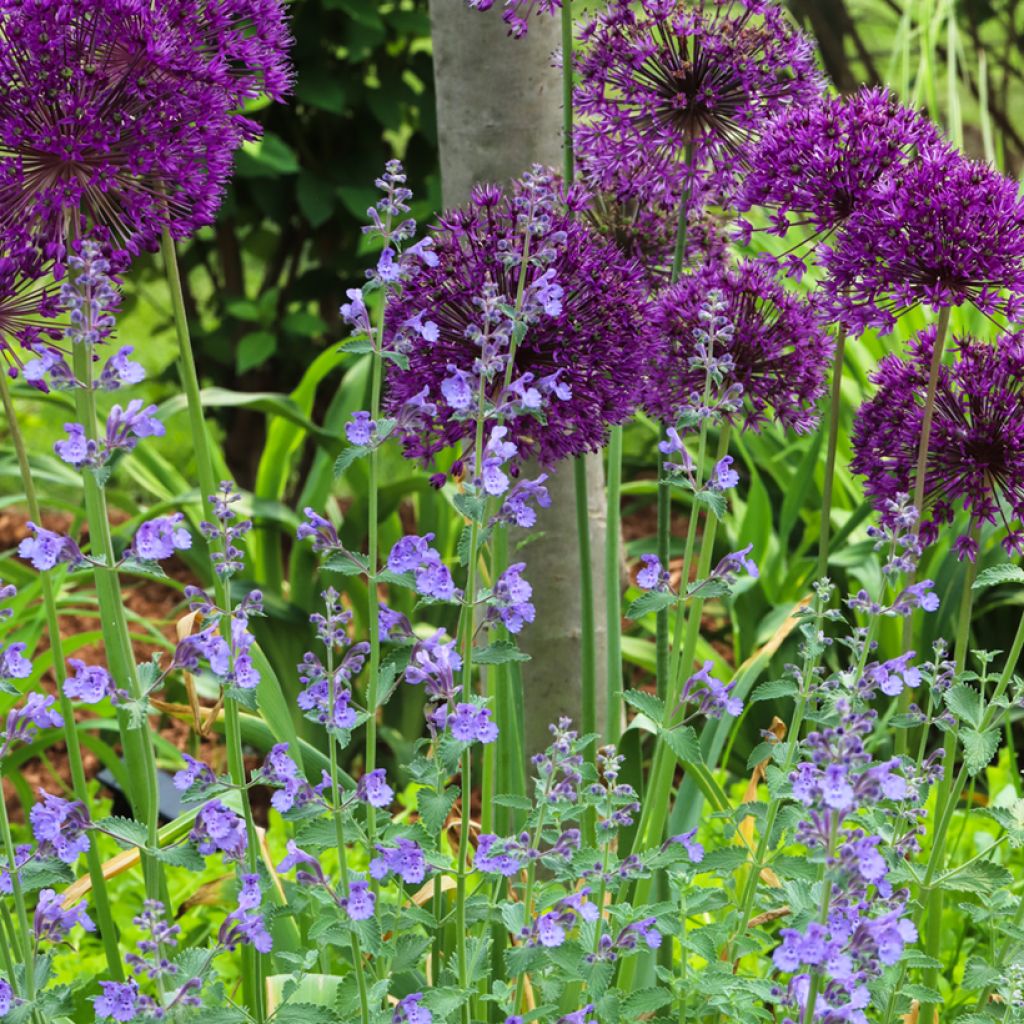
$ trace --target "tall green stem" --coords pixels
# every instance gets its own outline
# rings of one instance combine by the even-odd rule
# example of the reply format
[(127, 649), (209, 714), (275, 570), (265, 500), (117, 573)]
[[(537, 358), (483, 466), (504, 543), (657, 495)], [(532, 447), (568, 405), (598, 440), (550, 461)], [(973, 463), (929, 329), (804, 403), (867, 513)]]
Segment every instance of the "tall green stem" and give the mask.
[[(927, 895), (928, 918), (925, 936), (926, 953), (937, 960), (941, 952), (944, 893), (939, 888), (929, 889), (936, 873), (943, 866), (948, 829), (965, 780), (965, 766), (953, 781), (953, 775), (957, 754), (957, 730), (951, 729), (945, 733), (945, 750), (943, 758), (943, 777), (939, 787), (935, 808), (937, 826), (932, 842), (924, 884)], [(957, 626), (954, 652), (956, 676), (964, 672), (966, 664), (973, 607), (973, 585), (977, 575), (978, 565), (977, 560), (967, 562)], [(923, 976), (925, 985), (934, 989), (938, 981), (939, 968), (928, 968)], [(922, 1019), (927, 1020), (928, 1006), (922, 1006)], [(1001, 695), (1002, 681), (995, 691)], [(1016, 661), (1008, 658), (1008, 667)], [(978, 531), (974, 531), (974, 538), (977, 543)], [(1008, 679), (1005, 667), (1002, 676)]]
[[(672, 785), (676, 763), (676, 757), (660, 733), (656, 739), (647, 789), (644, 795), (642, 811), (631, 853), (639, 854), (658, 845), (662, 840), (671, 806)], [(663, 727), (668, 727), (675, 712), (682, 682), (688, 667), (693, 663), (699, 638), (704, 599), (695, 595), (688, 608), (686, 628), (681, 650), (680, 671), (666, 698)], [(698, 560), (697, 579), (704, 579), (710, 571), (718, 520), (712, 516), (707, 519)], [(618, 987), (626, 992), (631, 989), (637, 966), (637, 956), (621, 961)], [(649, 877), (635, 881), (629, 902), (635, 907), (647, 901), (652, 881)], [(722, 458), (728, 449), (730, 428), (727, 423), (722, 429), (719, 440), (718, 458)]]
[(5, 800), (0, 795), (0, 842), (9, 868), (8, 872), (18, 925), (18, 940), (21, 947), (20, 953), (24, 967), (24, 981), (26, 1000), (31, 1001), (35, 996), (35, 974), (32, 936), (19, 872), (16, 868), (15, 849), (9, 823)]
[[(102, 630), (109, 668), (114, 679), (128, 690), (133, 699), (141, 699), (142, 695), (124, 607), (111, 533), (105, 493), (94, 472), (87, 468), (82, 474), (85, 504), (89, 528), (91, 554), (96, 561), (93, 570)], [(129, 795), (135, 815), (147, 825), (147, 845), (154, 850), (158, 845), (158, 787), (155, 756), (146, 725), (132, 727), (125, 712), (118, 712), (118, 720), (125, 760), (133, 769)], [(90, 441), (98, 437), (95, 395), (92, 385), (92, 353), (84, 343), (74, 343), (73, 370), (82, 386), (75, 390), (76, 413)], [(162, 866), (150, 853), (142, 855), (147, 895), (150, 899), (161, 899), (163, 880)]]
[(822, 490), (822, 504), (819, 534), (819, 546), (816, 579), (820, 579), (827, 575), (828, 569), (831, 517), (841, 404), (842, 376), (843, 378), (846, 335), (844, 326), (840, 322), (838, 332), (833, 365), (825, 473)]
[(623, 426), (618, 425), (611, 427), (607, 457), (607, 508), (605, 562), (607, 655), (606, 683), (607, 687), (606, 726), (605, 732), (609, 743), (617, 745), (621, 737), (622, 714), (621, 697), (623, 682), (623, 667), (621, 642), (622, 622), (622, 602), (620, 556), (621, 526), (621, 498), (623, 443)]
[[(217, 483), (205, 420), (198, 374), (195, 362), (174, 241), (165, 228), (161, 243), (161, 252), (168, 283), (179, 352), (179, 373), (185, 393), (204, 513), (210, 511), (212, 498), (217, 492)], [(229, 773), (232, 783), (239, 788), (247, 834), (247, 864), (250, 872), (256, 872), (258, 840), (246, 785), (239, 710), (235, 701), (229, 698), (225, 703), (225, 735)], [(243, 991), (246, 1002), (258, 1024), (262, 1024), (265, 1014), (261, 976), (262, 970), (260, 957), (247, 945), (243, 950)], [(229, 598), (227, 583), (214, 573), (214, 586), (218, 607), (225, 609)]]
[[(53, 670), (62, 716), (65, 721), (65, 735), (74, 798), (88, 808), (88, 790), (72, 703), (65, 693), (66, 668), (56, 595), (50, 574), (44, 571), (39, 577), (53, 662)], [(86, 856), (98, 926), (112, 980), (123, 981), (123, 969), (110, 907), (109, 895), (99, 852), (94, 843), (90, 843)], [(18, 464), (30, 519), (41, 524), (41, 511), (26, 450), (5, 374), (0, 374), (0, 394)]]

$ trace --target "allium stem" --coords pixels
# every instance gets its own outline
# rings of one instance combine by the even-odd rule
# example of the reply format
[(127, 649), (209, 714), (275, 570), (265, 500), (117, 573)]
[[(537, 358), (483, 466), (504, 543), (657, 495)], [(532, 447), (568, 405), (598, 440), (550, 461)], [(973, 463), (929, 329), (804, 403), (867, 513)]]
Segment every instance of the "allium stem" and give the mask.
[(607, 654), (607, 700), (605, 733), (609, 743), (617, 745), (621, 737), (623, 672), (621, 640), (622, 625), (621, 556), (621, 495), (623, 448), (623, 426), (617, 425), (610, 429), (607, 457), (607, 508), (605, 558)]
[[(659, 450), (658, 462), (657, 507), (657, 540), (656, 551), (658, 559), (665, 568), (669, 568), (671, 540), (671, 485), (664, 478), (664, 467), (665, 457)], [(665, 699), (670, 683), (669, 609), (658, 610), (656, 617), (656, 674), (658, 695)], [(680, 278), (685, 254), (689, 207), (689, 187), (680, 196), (675, 244), (669, 284), (675, 284)], [(692, 167), (693, 149), (692, 144), (686, 146), (684, 162), (687, 174)]]
[(590, 541), (589, 501), (587, 478), (586, 455), (573, 459), (576, 517), (580, 561), (581, 655), (582, 728), (584, 735), (597, 732), (596, 639), (592, 547)]
[(838, 326), (832, 376), (825, 470), (822, 491), (822, 504), (819, 535), (818, 559), (815, 580), (827, 576), (828, 568), (833, 492), (841, 406), (846, 334), (844, 325), (840, 322)]
[[(954, 782), (953, 773), (956, 765), (958, 734), (957, 729), (951, 729), (944, 734), (943, 776), (938, 791), (935, 808), (936, 831), (933, 836), (925, 878), (923, 885), (927, 893), (927, 929), (925, 935), (926, 953), (937, 960), (941, 952), (944, 893), (940, 888), (928, 889), (936, 873), (943, 866), (946, 850), (946, 835), (966, 779), (966, 766), (962, 767)], [(974, 596), (973, 586), (978, 572), (977, 555), (975, 560), (966, 562), (956, 634), (954, 653), (956, 677), (960, 676), (965, 669), (969, 642)], [(986, 715), (987, 720), (995, 702), (1007, 686), (1017, 659), (1012, 650)], [(934, 988), (939, 978), (939, 968), (928, 968), (924, 974), (924, 985)], [(923, 1019), (927, 1020), (927, 1006), (922, 1005)], [(975, 530), (972, 535), (976, 542), (980, 531)]]
[(950, 307), (942, 307), (938, 319), (926, 395), (917, 457), (913, 503), (919, 514), (918, 524), (924, 507), (927, 463), (938, 380), (950, 318)]
[[(175, 245), (170, 233), (165, 228), (161, 243), (161, 252), (168, 283), (179, 349), (179, 373), (185, 393), (202, 499), (201, 515), (211, 509), (210, 499), (217, 491), (217, 482), (205, 422), (199, 379), (195, 362)], [(256, 873), (259, 841), (254, 822), (245, 777), (239, 710), (235, 701), (225, 700), (225, 734), (229, 775), (233, 784), (239, 788), (247, 834), (247, 863), (250, 873)], [(247, 944), (242, 951), (242, 975), (244, 999), (259, 1024), (265, 1019), (261, 976), (262, 972), (260, 955)], [(225, 582), (214, 572), (214, 590), (219, 607), (226, 608), (229, 595)]]
[[(64, 692), (66, 668), (56, 595), (50, 573), (42, 572), (39, 577), (53, 661), (53, 672), (62, 716), (65, 722), (64, 734), (67, 747), (72, 789), (76, 800), (89, 807), (89, 799), (79, 737), (75, 723), (73, 704)], [(111, 980), (122, 981), (124, 976), (116, 932), (111, 914), (109, 896), (99, 851), (91, 842), (86, 856), (99, 932), (103, 943)], [(5, 374), (0, 373), (0, 394), (18, 464), (30, 519), (37, 523), (42, 523), (42, 515), (26, 450)]]
[[(660, 735), (656, 739), (647, 789), (644, 795), (642, 811), (631, 853), (637, 854), (655, 847), (662, 842), (672, 803), (672, 785), (677, 757)], [(664, 726), (668, 725), (678, 701), (682, 678), (693, 661), (699, 637), (704, 599), (696, 595), (688, 608), (686, 629), (681, 650), (679, 679), (674, 681), (670, 693), (666, 694)], [(707, 519), (698, 560), (697, 577), (702, 580), (710, 571), (718, 520), (712, 516)], [(624, 991), (631, 991), (639, 957), (631, 957), (622, 961), (617, 986)], [(652, 882), (651, 878), (638, 878), (634, 884), (629, 901), (635, 907), (647, 902)], [(718, 460), (727, 453), (731, 429), (729, 424), (724, 424), (719, 437)]]
[[(99, 606), (102, 633), (110, 671), (113, 678), (126, 681), (130, 695), (137, 700), (143, 698), (127, 623), (111, 533), (105, 492), (95, 474), (87, 468), (82, 477), (92, 556), (105, 564), (93, 566), (93, 575)], [(135, 770), (129, 774), (136, 780), (130, 796), (134, 813), (147, 826), (148, 846), (154, 850), (159, 844), (158, 833), (159, 795), (155, 755), (146, 724), (133, 729), (125, 712), (118, 711), (118, 721), (125, 762)], [(97, 439), (97, 427), (95, 393), (92, 386), (92, 354), (84, 343), (75, 343), (73, 355), (74, 373), (83, 386), (75, 389), (76, 414), (90, 440)], [(164, 882), (162, 864), (149, 854), (143, 854), (142, 860), (148, 899), (161, 899)]]

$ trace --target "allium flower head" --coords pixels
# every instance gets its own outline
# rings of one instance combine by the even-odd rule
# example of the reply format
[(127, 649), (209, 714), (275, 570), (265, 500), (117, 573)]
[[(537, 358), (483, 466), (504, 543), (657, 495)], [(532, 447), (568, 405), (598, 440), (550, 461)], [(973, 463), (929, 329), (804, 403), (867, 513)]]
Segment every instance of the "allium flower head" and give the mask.
[[(668, 189), (678, 197), (695, 169), (714, 162), (717, 177), (724, 182), (766, 116), (791, 104), (811, 102), (823, 89), (810, 41), (789, 24), (781, 6), (767, 0), (712, 0), (691, 4), (676, 0), (614, 0), (582, 30), (575, 104), (583, 119), (576, 133), (576, 149), (583, 180), (602, 191), (648, 199)], [(691, 168), (684, 167), (686, 151), (693, 148)]]
[(702, 312), (710, 290), (722, 296), (722, 315), (733, 330), (716, 332), (714, 360), (728, 360), (723, 386), (741, 385), (746, 426), (757, 426), (771, 416), (785, 427), (803, 433), (816, 423), (816, 404), (824, 392), (833, 344), (820, 325), (812, 307), (784, 290), (765, 266), (749, 260), (733, 267), (712, 263), (665, 291), (655, 303), (652, 318), (657, 340), (656, 351), (648, 369), (644, 403), (650, 412), (665, 422), (674, 422), (682, 409), (701, 405), (707, 375)]
[(155, 247), (165, 226), (179, 239), (212, 221), (230, 173), (233, 152), (259, 128), (236, 111), (243, 100), (264, 88), (278, 96), (288, 81), (285, 61), (287, 41), (281, 4), (272, 0), (259, 2), (177, 0), (156, 5), (139, 0), (78, 0), (71, 11), (63, 0), (2, 0), (0, 16), (0, 223), (28, 238), (48, 257), (62, 259), (74, 239), (90, 234), (113, 251), (130, 255)]
[(774, 209), (772, 233), (784, 234), (791, 224), (807, 225), (809, 234), (832, 232), (873, 198), (873, 191), (884, 175), (899, 171), (922, 150), (941, 152), (950, 148), (932, 121), (896, 101), (886, 89), (863, 89), (851, 95), (820, 97), (816, 102), (788, 107), (765, 123), (760, 139), (751, 151), (748, 170), (734, 200), (741, 212), (756, 206)]
[[(955, 361), (940, 368), (925, 476), (925, 518), (921, 525), (921, 538), (926, 544), (936, 540), (940, 526), (951, 522), (960, 508), (968, 513), (970, 528), (1001, 524), (1008, 530), (1004, 543), (1008, 551), (1024, 554), (1024, 538), (1020, 521), (1024, 514), (1024, 332), (1000, 337), (992, 344), (965, 337), (957, 341)], [(897, 495), (914, 491), (918, 449), (924, 413), (923, 407), (935, 338), (934, 326), (918, 334), (906, 359), (892, 354), (882, 360), (873, 379), (879, 390), (860, 408), (854, 425), (852, 469), (866, 477), (865, 489), (884, 518)], [(972, 556), (969, 543), (961, 553)]]
[[(62, 332), (53, 325), (52, 321), (59, 311), (59, 304), (54, 294), (46, 288), (46, 279), (38, 268), (33, 268), (8, 254), (0, 257), (0, 361), (9, 364), (6, 371), (0, 366), (0, 372), (6, 372), (14, 378), (27, 362), (22, 353), (31, 353), (48, 340), (58, 340)], [(32, 381), (39, 388), (39, 383)]]
[[(406, 454), (424, 460), (474, 434), (462, 385), (481, 359), (480, 330), (484, 312), (480, 296), (488, 281), (493, 291), (492, 306), (515, 303), (524, 237), (530, 237), (525, 290), (534, 300), (529, 326), (515, 353), (511, 377), (534, 382), (520, 389), (517, 408), (504, 416), (508, 442), (516, 445), (520, 458), (536, 457), (545, 464), (603, 446), (608, 424), (623, 422), (635, 407), (635, 383), (647, 353), (645, 322), (647, 291), (640, 267), (570, 214), (566, 202), (578, 203), (577, 194), (563, 195), (551, 174), (537, 168), (504, 194), (494, 187), (478, 187), (467, 206), (444, 214), (433, 236), (437, 265), (424, 267), (388, 308), (388, 343), (404, 347), (410, 368), (388, 367), (389, 406), (394, 411), (421, 396), (426, 383), (432, 412), (421, 408), (424, 428), (404, 433)], [(402, 326), (414, 322), (427, 313), (437, 330), (433, 341)], [(500, 372), (487, 388), (487, 399), (498, 402), (505, 374)], [(539, 384), (554, 390), (540, 420), (534, 413), (540, 403)], [(507, 360), (511, 331), (506, 331), (497, 358)]]
[(862, 329), (873, 326), (891, 332), (899, 313), (921, 304), (937, 309), (971, 303), (984, 313), (1019, 320), (1024, 309), (1024, 198), (1017, 183), (984, 163), (972, 161), (948, 150), (916, 160), (884, 177), (871, 200), (850, 217), (831, 245), (821, 248), (821, 262), (828, 274), (826, 285), (833, 310), (849, 326)]

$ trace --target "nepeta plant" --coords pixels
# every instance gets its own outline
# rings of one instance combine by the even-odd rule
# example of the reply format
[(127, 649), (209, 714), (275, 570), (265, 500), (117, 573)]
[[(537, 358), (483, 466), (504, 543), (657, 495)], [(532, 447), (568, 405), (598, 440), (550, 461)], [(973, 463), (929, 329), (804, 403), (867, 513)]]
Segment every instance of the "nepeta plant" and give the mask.
[[(281, 740), (275, 669), (257, 641), (278, 611), (260, 589), (249, 548), (261, 509), (215, 472), (170, 242), (211, 219), (232, 149), (258, 131), (238, 108), (263, 94), (281, 100), (291, 84), (286, 20), (278, 2), (0, 4), (0, 206), (9, 210), (0, 262), (1, 393), (30, 515), (16, 554), (28, 586), (0, 585), (0, 770), (12, 776), (51, 741), (67, 744), (69, 791), (47, 784), (19, 822), (0, 801), (0, 1017), (10, 1021), (358, 1020), (360, 1024), (611, 1024), (751, 1018), (809, 1024), (922, 1022), (945, 999), (974, 1024), (1019, 1017), (1023, 904), (1012, 885), (1024, 834), (1021, 797), (1010, 787), (967, 816), (1013, 755), (994, 760), (1020, 714), (1024, 618), (1005, 655), (970, 649), (975, 593), (1023, 577), (1011, 564), (984, 567), (998, 530), (1007, 554), (1020, 552), (1019, 342), (1015, 334), (958, 340), (952, 360), (942, 346), (954, 306), (1013, 317), (1020, 291), (1020, 196), (1013, 182), (958, 155), (928, 122), (879, 91), (826, 100), (807, 43), (768, 0), (685, 5), (671, 0), (611, 4), (583, 29), (584, 53), (561, 60), (568, 100), (577, 71), (583, 187), (538, 167), (504, 190), (486, 185), (419, 239), (402, 164), (387, 164), (364, 232), (376, 262), (339, 312), (352, 331), (345, 351), (368, 359), (370, 406), (349, 416), (336, 473), (365, 472), (365, 504), (306, 508), (295, 537), (315, 554), (321, 591), (287, 689), (305, 730)], [(511, 552), (510, 527), (533, 529), (560, 461), (612, 441), (610, 504), (621, 501), (622, 424), (641, 406), (660, 420), (641, 454), (658, 454), (658, 551), (641, 553), (629, 615), (642, 628), (656, 615), (653, 688), (639, 677), (622, 694), (626, 734), (556, 721), (546, 750), (525, 752), (517, 638), (532, 628), (547, 568)], [(160, 239), (167, 258), (201, 497), (143, 515), (122, 538), (107, 515), (110, 480), (164, 434), (163, 412), (142, 398), (143, 368), (115, 338), (124, 267)], [(745, 662), (727, 652), (729, 610), (772, 574), (788, 535), (760, 550), (750, 539), (753, 431), (813, 433), (833, 361), (820, 537), (796, 508), (814, 493), (817, 448), (804, 455), (782, 512), (805, 532), (788, 581), (808, 594)], [(938, 323), (880, 362), (853, 430), (854, 461), (877, 517), (841, 562), (829, 560), (830, 478), (838, 456), (842, 338), (921, 303), (941, 310)], [(21, 380), (42, 400), (74, 405), (53, 454), (81, 482), (86, 520), (63, 529), (44, 517), (17, 415)], [(206, 573), (183, 586), (183, 617), (168, 653), (138, 664), (121, 585), (186, 551)], [(152, 725), (181, 690), (208, 703), (195, 732), (223, 729), (226, 764), (203, 744), (172, 765), (183, 812), (161, 822), (157, 765), (168, 753)], [(108, 703), (126, 764), (131, 818), (104, 814), (85, 771), (81, 744)], [(456, 524), (380, 515), (387, 457), (418, 459)], [(104, 657), (64, 648), (65, 585), (94, 581)], [(778, 236), (791, 250), (738, 257), (708, 219), (713, 202), (747, 247)], [(572, 3), (505, 4), (512, 33), (559, 7), (572, 44)], [(216, 875), (221, 907), (178, 921), (205, 870)], [(956, 602), (952, 637), (917, 651), (925, 620)], [(970, 918), (963, 980), (942, 934)], [(103, 943), (103, 977), (77, 977), (96, 941)], [(392, 700), (423, 714), (396, 739)], [(689, 512), (679, 552), (671, 545), (673, 501)], [(962, 569), (935, 558), (952, 526)], [(706, 611), (725, 624), (712, 647), (701, 642)], [(37, 593), (46, 619), (47, 652), (30, 617)], [(845, 597), (826, 572), (853, 565)], [(819, 540), (818, 575), (802, 551)], [(382, 765), (383, 738), (401, 755)]]

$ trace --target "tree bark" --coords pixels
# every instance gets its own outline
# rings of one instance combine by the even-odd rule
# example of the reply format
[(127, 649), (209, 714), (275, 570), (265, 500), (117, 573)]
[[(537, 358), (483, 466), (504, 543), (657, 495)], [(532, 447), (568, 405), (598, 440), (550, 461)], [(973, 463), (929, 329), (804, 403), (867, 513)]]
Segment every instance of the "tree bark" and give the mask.
[[(507, 183), (535, 163), (561, 167), (561, 76), (550, 60), (561, 41), (557, 18), (534, 18), (525, 39), (511, 40), (500, 17), (500, 3), (486, 13), (468, 10), (463, 0), (430, 0), (443, 200), (446, 206), (464, 204), (476, 182)], [(572, 465), (562, 462), (547, 480), (553, 504), (541, 512), (528, 544), (517, 556), (515, 546), (527, 536), (516, 530), (510, 540), (513, 559), (527, 562), (525, 577), (533, 584), (536, 622), (524, 629), (519, 645), (533, 658), (522, 665), (527, 755), (545, 748), (549, 739), (547, 725), (564, 715), (581, 722), (581, 642), (578, 544)], [(598, 728), (604, 723), (606, 640), (603, 559), (605, 537), (604, 476), (601, 455), (587, 456), (589, 513), (597, 645)], [(531, 477), (540, 472), (535, 465), (523, 469)]]

